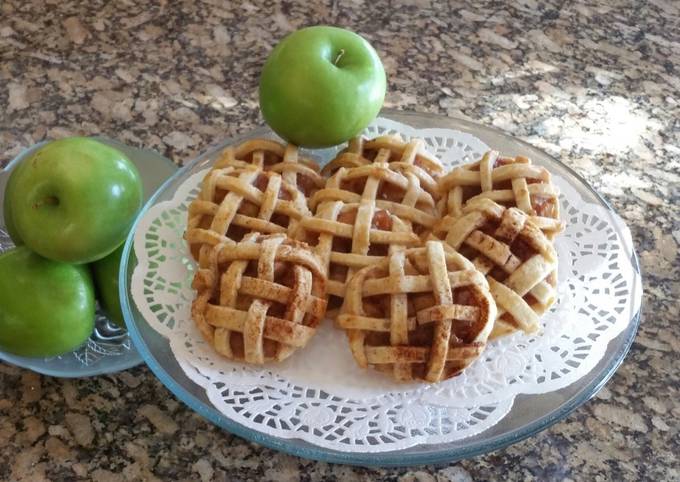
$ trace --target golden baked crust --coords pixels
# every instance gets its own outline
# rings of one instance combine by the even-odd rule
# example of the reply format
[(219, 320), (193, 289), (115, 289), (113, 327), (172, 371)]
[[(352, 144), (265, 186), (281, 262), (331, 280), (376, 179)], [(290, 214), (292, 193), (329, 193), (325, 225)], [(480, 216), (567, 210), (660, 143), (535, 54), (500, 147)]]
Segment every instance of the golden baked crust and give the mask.
[(551, 182), (551, 176), (547, 169), (532, 164), (530, 160), (522, 155), (514, 158), (501, 157), (497, 151), (488, 151), (480, 161), (458, 167), (440, 179), (439, 186), (443, 196), (440, 206), (441, 215), (448, 214), (455, 218), (460, 217), (467, 202), (485, 198), (507, 207), (516, 207), (528, 215), (533, 224), (540, 228), (550, 239), (563, 230), (564, 225), (560, 220), (558, 190)]
[(451, 216), (444, 217), (433, 230), (432, 236), (443, 240), (470, 260), (479, 271), (487, 276), (491, 293), (498, 307), (497, 319), (491, 336), (496, 337), (519, 330), (529, 333), (536, 331), (539, 326), (539, 318), (556, 300), (557, 266), (557, 255), (551, 242), (540, 229), (531, 222), (530, 217), (517, 208), (506, 208), (488, 199), (481, 198), (468, 202), (457, 219)]
[(411, 228), (418, 234), (432, 228), (437, 220), (436, 199), (427, 190), (423, 189), (418, 178), (411, 174), (395, 171), (392, 166), (384, 162), (376, 162), (351, 168), (340, 168), (328, 180), (325, 187), (310, 198), (309, 203), (310, 208), (314, 211), (323, 203), (329, 201), (340, 200), (346, 203), (358, 203), (373, 202), (377, 208), (385, 210), (397, 217)]
[(316, 191), (324, 186), (325, 181), (319, 172), (319, 166), (317, 162), (300, 156), (299, 148), (292, 144), (285, 144), (269, 139), (252, 139), (235, 146), (227, 147), (216, 162), (213, 168), (218, 169), (228, 166), (242, 167), (253, 166), (265, 171), (271, 171), (280, 174), (285, 182), (297, 188), (307, 197), (311, 196)]
[(434, 200), (399, 173), (391, 170), (385, 165), (375, 163), (353, 168), (340, 168), (327, 182), (326, 187), (311, 197), (309, 204), (315, 212), (315, 216), (301, 219), (298, 238), (310, 244), (321, 259), (328, 278), (328, 294), (335, 297), (343, 297), (346, 282), (355, 270), (373, 263), (395, 250), (416, 246), (421, 242), (418, 235), (413, 232), (412, 226), (434, 225), (436, 218), (423, 212), (422, 205), (434, 209)]
[(255, 232), (264, 234), (279, 233), (292, 234), (301, 218), (310, 215), (304, 196), (299, 190), (285, 182), (278, 173), (270, 171), (262, 171), (253, 166), (237, 167), (228, 165), (225, 167), (212, 169), (203, 180), (200, 193), (188, 208), (188, 222), (185, 238), (189, 245), (192, 255), (203, 268), (206, 264), (206, 259), (213, 246), (221, 243), (238, 242), (248, 233)]
[[(339, 153), (321, 172), (326, 176), (332, 176), (341, 166), (349, 169), (376, 164), (399, 174), (406, 179), (409, 185), (416, 186), (436, 202), (441, 197), (437, 181), (444, 171), (440, 161), (426, 150), (424, 141), (416, 138), (406, 143), (399, 135), (386, 135), (370, 140), (359, 137), (350, 140), (348, 147)], [(433, 210), (427, 209), (427, 214), (436, 214)]]
[(425, 247), (396, 251), (386, 258), (357, 272), (348, 283), (346, 302), (338, 319), (339, 326), (345, 328), (354, 358), (361, 367), (371, 366), (381, 371), (387, 372), (399, 380), (421, 379), (430, 382), (437, 382), (457, 375), (482, 353), (495, 318), (495, 305), (488, 290), (487, 281), (467, 259), (437, 241), (428, 241)]
[(440, 161), (426, 150), (424, 140), (416, 138), (406, 142), (398, 135), (383, 135), (370, 140), (358, 136), (350, 140), (347, 148), (342, 151), (330, 162), (323, 168), (322, 173), (328, 177), (341, 167), (355, 167), (374, 162), (379, 159), (383, 162), (387, 162), (400, 169), (410, 170), (415, 173), (428, 184), (427, 178), (435, 180), (444, 173), (444, 169)]
[(193, 286), (197, 293), (192, 305), (192, 317), (203, 336), (221, 355), (231, 359), (257, 364), (283, 360), (308, 343), (325, 314), (325, 279), (318, 259), (305, 244), (289, 239), (283, 234), (264, 235), (248, 234), (240, 243), (221, 243), (211, 250), (206, 267), (200, 268), (195, 275)]
[(283, 360), (310, 340), (327, 309), (343, 307), (335, 321), (347, 334), (352, 352), (360, 367), (371, 366), (400, 380), (437, 382), (457, 375), (483, 352), (487, 339), (519, 331), (530, 333), (539, 329), (539, 317), (556, 301), (557, 257), (551, 239), (562, 230), (558, 194), (546, 169), (533, 165), (526, 157), (502, 158), (494, 151), (487, 152), (480, 161), (460, 167), (445, 175), (441, 162), (428, 153), (422, 140), (387, 135), (373, 139), (355, 138), (320, 172), (317, 163), (301, 156), (297, 146), (259, 138), (226, 149), (202, 182), (199, 196), (190, 204), (185, 238), (199, 266), (193, 284), (197, 294), (192, 306), (192, 317), (205, 339), (224, 357), (256, 364)]

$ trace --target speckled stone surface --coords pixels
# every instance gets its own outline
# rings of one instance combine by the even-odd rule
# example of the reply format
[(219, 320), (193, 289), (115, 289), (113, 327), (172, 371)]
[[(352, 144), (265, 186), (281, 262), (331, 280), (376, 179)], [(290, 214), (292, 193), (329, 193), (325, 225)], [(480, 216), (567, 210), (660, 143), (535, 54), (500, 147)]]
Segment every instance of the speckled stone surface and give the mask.
[(503, 450), (449, 466), (383, 470), (368, 470), (307, 461), (261, 448), (217, 429), (184, 407), (143, 366), (114, 376), (70, 381), (48, 378), (0, 363), (0, 480), (301, 480), (469, 481), (474, 480), (679, 480), (680, 359), (680, 264), (678, 260), (680, 222), (680, 5), (672, 0), (575, 2), (520, 0), (513, 2), (361, 1), (292, 2), (148, 1), (3, 0), (0, 4), (0, 161), (3, 165), (25, 147), (43, 139), (76, 134), (104, 134), (134, 145), (152, 147), (181, 164), (218, 139), (245, 131), (259, 123), (256, 88), (260, 67), (276, 40), (297, 27), (322, 23), (346, 26), (366, 36), (380, 52), (389, 75), (388, 107), (467, 117), (493, 125), (540, 146), (575, 169), (607, 197), (631, 227), (645, 276), (644, 323), (628, 357), (606, 388), (562, 422), (536, 436)]

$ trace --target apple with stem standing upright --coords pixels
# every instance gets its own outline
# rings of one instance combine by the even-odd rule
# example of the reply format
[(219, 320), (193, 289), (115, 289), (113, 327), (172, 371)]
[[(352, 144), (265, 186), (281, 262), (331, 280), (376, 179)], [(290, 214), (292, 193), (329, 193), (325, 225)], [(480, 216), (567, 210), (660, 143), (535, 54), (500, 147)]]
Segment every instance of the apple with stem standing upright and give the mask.
[(264, 119), (277, 134), (291, 143), (310, 148), (329, 147), (346, 141), (361, 132), (377, 115), (383, 104), (386, 87), (385, 71), (378, 55), (372, 46), (360, 36), (348, 30), (327, 26), (317, 26), (299, 30), (284, 38), (273, 50), (266, 62), (261, 76), (259, 89), (260, 105)]

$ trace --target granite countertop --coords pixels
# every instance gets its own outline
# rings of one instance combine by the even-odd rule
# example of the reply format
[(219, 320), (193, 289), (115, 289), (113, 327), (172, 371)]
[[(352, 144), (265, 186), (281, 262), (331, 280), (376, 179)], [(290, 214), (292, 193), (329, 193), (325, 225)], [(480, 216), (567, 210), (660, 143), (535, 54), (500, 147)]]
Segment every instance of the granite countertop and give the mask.
[(372, 470), (311, 462), (265, 449), (223, 432), (186, 408), (144, 366), (111, 376), (78, 380), (53, 379), (0, 363), (0, 480), (274, 480), (396, 480), (401, 481), (538, 480), (679, 480), (680, 377), (678, 373), (680, 274), (678, 251), (680, 231), (680, 6), (671, 0), (580, 2), (521, 0), (511, 3), (495, 2), (414, 0), (287, 2), (55, 1), (4, 0), (0, 7), (0, 159), (3, 165), (23, 148), (43, 139), (78, 134), (103, 134), (133, 145), (153, 148), (181, 164), (217, 140), (246, 131), (260, 123), (256, 88), (261, 65), (278, 38), (299, 27), (321, 23), (346, 26), (366, 36), (382, 55), (389, 79), (388, 107), (471, 118), (505, 130), (544, 149), (579, 172), (608, 199), (631, 227), (646, 280), (642, 325), (628, 358), (602, 392), (559, 424), (510, 448), (448, 466), (385, 470)]

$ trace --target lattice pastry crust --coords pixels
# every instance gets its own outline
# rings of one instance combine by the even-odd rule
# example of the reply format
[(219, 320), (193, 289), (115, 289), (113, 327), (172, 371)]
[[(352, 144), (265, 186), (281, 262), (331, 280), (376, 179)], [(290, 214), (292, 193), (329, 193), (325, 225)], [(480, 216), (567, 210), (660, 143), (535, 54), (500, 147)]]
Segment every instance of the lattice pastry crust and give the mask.
[(329, 176), (341, 167), (355, 167), (367, 164), (381, 157), (386, 162), (402, 168), (414, 167), (425, 172), (431, 178), (436, 179), (444, 173), (444, 168), (439, 160), (428, 152), (422, 139), (415, 138), (406, 143), (399, 135), (383, 135), (370, 140), (358, 136), (350, 140), (347, 148), (342, 151), (329, 163), (323, 168), (322, 172)]
[(281, 233), (292, 234), (302, 218), (310, 215), (304, 196), (299, 190), (284, 181), (280, 175), (274, 172), (266, 172), (252, 166), (242, 167), (228, 166), (212, 169), (203, 180), (200, 194), (188, 207), (188, 224), (185, 238), (188, 242), (192, 255), (202, 268), (206, 266), (207, 258), (213, 246), (221, 243), (238, 242), (248, 233), (257, 232), (264, 234)]
[(271, 171), (280, 174), (286, 183), (297, 187), (307, 198), (324, 186), (325, 181), (319, 172), (319, 164), (315, 161), (300, 156), (299, 148), (292, 144), (285, 145), (272, 139), (252, 139), (235, 146), (227, 147), (216, 162), (214, 168), (219, 169), (227, 166), (246, 167), (251, 165), (266, 171)]
[(313, 336), (325, 313), (325, 280), (319, 260), (305, 244), (289, 239), (284, 234), (268, 235), (249, 234), (240, 244), (226, 243), (217, 245), (211, 250), (206, 267), (198, 270), (192, 283), (197, 294), (192, 306), (192, 317), (203, 336), (219, 353), (227, 358), (257, 364), (285, 359), (297, 349), (305, 346)]
[(327, 182), (326, 187), (313, 195), (308, 202), (311, 210), (316, 211), (321, 204), (328, 201), (340, 200), (347, 203), (373, 202), (377, 208), (386, 210), (411, 227), (416, 234), (420, 234), (431, 229), (437, 221), (438, 215), (436, 204), (436, 198), (422, 186), (418, 177), (412, 173), (395, 170), (393, 166), (379, 159), (375, 162), (356, 167), (346, 168), (339, 168)]
[(446, 216), (437, 225), (431, 234), (435, 238), (445, 240), (448, 244), (470, 260), (479, 271), (487, 276), (491, 293), (498, 307), (497, 317), (491, 337), (497, 337), (519, 330), (530, 333), (539, 329), (539, 317), (555, 302), (557, 278), (557, 256), (552, 243), (524, 212), (516, 208), (506, 208), (488, 199), (478, 198), (467, 203), (459, 217)]
[(550, 239), (563, 230), (564, 225), (560, 220), (558, 190), (551, 182), (550, 173), (544, 167), (533, 165), (529, 159), (523, 156), (513, 158), (501, 157), (497, 151), (488, 151), (480, 161), (458, 167), (440, 179), (439, 187), (444, 196), (440, 204), (441, 214), (448, 214), (455, 218), (460, 217), (466, 204), (477, 199), (487, 199), (508, 207), (516, 207), (528, 215), (533, 224), (540, 228)]
[(438, 241), (428, 241), (425, 247), (396, 251), (386, 258), (357, 272), (350, 280), (343, 312), (338, 318), (338, 325), (346, 330), (354, 358), (361, 367), (371, 366), (381, 371), (387, 372), (399, 380), (421, 379), (430, 382), (437, 382), (457, 375), (482, 353), (495, 318), (496, 308), (483, 275), (465, 258)]
[(355, 270), (368, 265), (395, 250), (419, 245), (419, 236), (412, 231), (412, 223), (423, 228), (436, 222), (436, 218), (423, 212), (421, 206), (434, 207), (433, 199), (417, 185), (399, 173), (391, 170), (384, 164), (369, 164), (354, 168), (341, 168), (328, 180), (325, 188), (319, 191), (311, 198), (309, 203), (315, 213), (315, 217), (301, 219), (298, 237), (313, 246), (326, 269), (329, 295), (343, 297), (347, 280)]
[(410, 183), (416, 183), (436, 201), (441, 197), (437, 180), (445, 171), (439, 160), (426, 150), (424, 140), (415, 138), (406, 143), (399, 135), (385, 135), (371, 140), (367, 140), (360, 136), (350, 140), (347, 148), (342, 151), (330, 162), (323, 168), (322, 173), (327, 176), (332, 176), (340, 167), (353, 168), (375, 163), (383, 163), (388, 165), (391, 170), (398, 172), (409, 179)]

